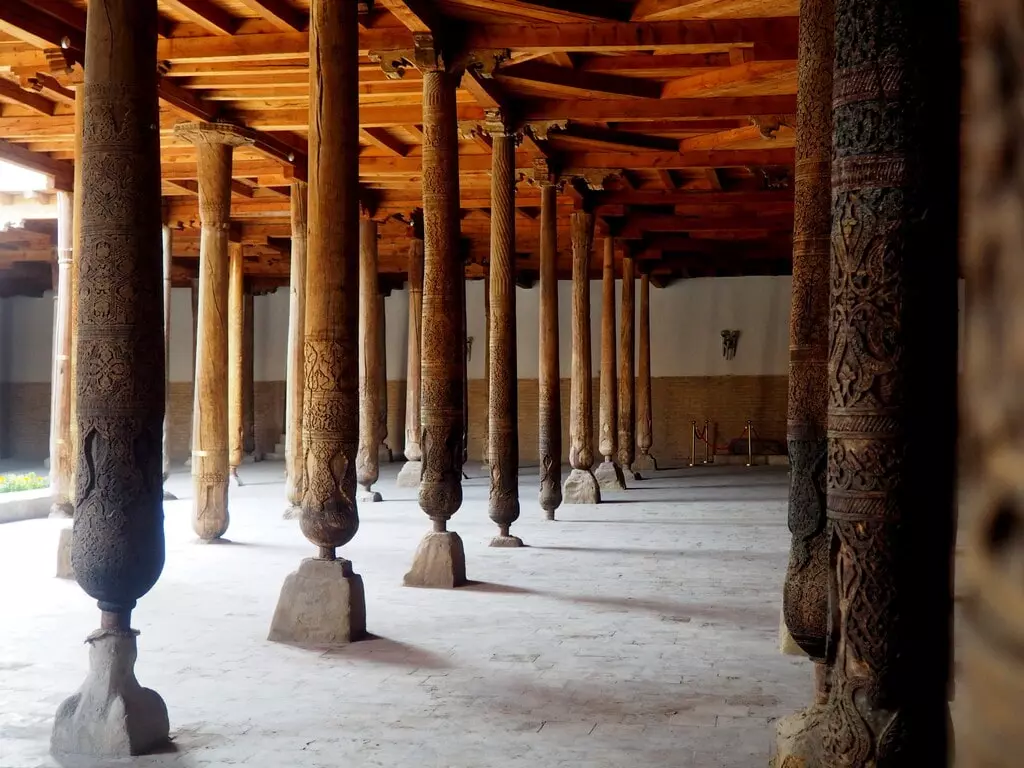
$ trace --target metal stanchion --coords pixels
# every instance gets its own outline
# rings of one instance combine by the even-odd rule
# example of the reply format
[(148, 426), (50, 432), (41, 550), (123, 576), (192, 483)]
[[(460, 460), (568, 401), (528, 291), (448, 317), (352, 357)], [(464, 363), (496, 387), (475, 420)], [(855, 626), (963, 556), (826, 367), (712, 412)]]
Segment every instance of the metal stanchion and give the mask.
[(711, 454), (710, 447), (709, 419), (705, 419), (704, 426), (704, 435), (703, 435), (705, 446), (703, 463), (706, 465), (712, 463), (710, 459)]
[(746, 428), (748, 447), (748, 461), (746, 465), (748, 467), (753, 467), (752, 454), (752, 436), (753, 432), (752, 421), (748, 419)]
[(696, 422), (694, 419), (691, 423), (691, 449), (688, 467), (695, 467), (695, 456), (696, 434)]

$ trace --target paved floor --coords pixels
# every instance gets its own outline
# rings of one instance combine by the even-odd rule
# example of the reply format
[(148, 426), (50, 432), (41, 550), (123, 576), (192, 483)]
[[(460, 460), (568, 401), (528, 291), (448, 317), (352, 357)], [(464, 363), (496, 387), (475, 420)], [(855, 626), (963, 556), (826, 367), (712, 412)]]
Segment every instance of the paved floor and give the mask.
[[(523, 468), (522, 520), (512, 529), (531, 546), (518, 551), (487, 548), (494, 527), (486, 517), (487, 481), (477, 467), (466, 487), (466, 502), (450, 526), (464, 537), (471, 587), (452, 592), (401, 587), (418, 540), (430, 525), (408, 490), (394, 488), (395, 464), (379, 487), (388, 502), (362, 506), (360, 533), (343, 552), (365, 579), (371, 640), (328, 653), (271, 644), (265, 639), (282, 580), (313, 548), (281, 514), (285, 506), (281, 463), (242, 467), (243, 488), (232, 490), (231, 546), (198, 546), (190, 528), (189, 476), (173, 474), (168, 487), (184, 499), (166, 504), (168, 555), (163, 577), (134, 613), (139, 639), (138, 679), (161, 693), (169, 706), (175, 752), (130, 761), (139, 766), (355, 767), (426, 768), (662, 766), (744, 768), (766, 765), (776, 718), (802, 707), (810, 691), (808, 663), (776, 652), (780, 596), (789, 538), (785, 523), (786, 473), (774, 468), (693, 469), (662, 473), (599, 506), (561, 508), (558, 522), (546, 522), (536, 503), (535, 469)], [(54, 710), (84, 677), (87, 658), (81, 641), (99, 623), (96, 608), (75, 583), (52, 578), (60, 522), (41, 520), (0, 525), (0, 768), (56, 766), (46, 753)]]

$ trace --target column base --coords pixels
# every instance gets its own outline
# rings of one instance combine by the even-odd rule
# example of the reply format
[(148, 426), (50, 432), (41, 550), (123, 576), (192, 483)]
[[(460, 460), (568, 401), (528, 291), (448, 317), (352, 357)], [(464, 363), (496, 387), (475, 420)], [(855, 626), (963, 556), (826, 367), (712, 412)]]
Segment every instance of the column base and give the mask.
[(49, 514), (49, 518), (62, 519), (69, 519), (73, 518), (74, 510), (74, 506), (70, 501), (64, 500), (66, 501), (55, 501), (51, 506)]
[(357, 495), (357, 501), (365, 503), (377, 503), (382, 502), (383, 498), (379, 492), (368, 489), (364, 489)]
[(658, 470), (657, 462), (654, 457), (649, 454), (638, 454), (631, 467), (635, 480), (643, 480), (642, 473), (650, 474)]
[(286, 577), (272, 621), (268, 641), (301, 645), (334, 646), (344, 645), (362, 638), (366, 633), (365, 595), (361, 576), (353, 572), (350, 561), (342, 559), (326, 560), (308, 558), (303, 560), (298, 569)]
[(814, 705), (806, 710), (780, 719), (777, 724), (774, 755), (770, 764), (774, 768), (825, 768), (825, 763), (821, 762), (821, 730), (825, 717), (825, 706)]
[(436, 588), (457, 588), (467, 583), (463, 542), (457, 533), (449, 531), (441, 532), (432, 531), (426, 534), (417, 548), (411, 570), (404, 576), (404, 586)]
[(780, 612), (779, 641), (779, 650), (781, 654), (786, 655), (807, 657), (808, 654), (796, 643), (788, 629), (785, 620), (784, 614)]
[(499, 535), (491, 539), (489, 546), (491, 547), (502, 548), (517, 548), (525, 546), (522, 540), (516, 536), (508, 535)]
[(51, 753), (55, 756), (83, 756), (99, 758), (124, 758), (146, 754), (169, 741), (169, 719), (165, 703), (156, 691), (140, 686), (135, 676), (134, 667), (137, 656), (136, 632), (132, 630), (118, 632), (99, 630), (89, 636), (89, 671), (81, 689), (58, 706), (51, 738)]
[(627, 489), (623, 472), (620, 466), (615, 461), (603, 461), (593, 473), (602, 491), (623, 491)]
[(565, 482), (563, 489), (563, 504), (596, 504), (601, 502), (601, 496), (598, 483), (593, 473), (588, 469), (572, 469)]
[(75, 580), (74, 570), (72, 566), (71, 555), (73, 532), (72, 527), (61, 528), (58, 546), (56, 577), (62, 579)]
[(407, 461), (398, 474), (396, 480), (396, 486), (406, 488), (419, 488), (420, 480), (422, 469), (422, 462), (418, 460), (416, 461)]
[(286, 520), (296, 520), (300, 518), (302, 510), (300, 505), (292, 505), (287, 508), (282, 517)]

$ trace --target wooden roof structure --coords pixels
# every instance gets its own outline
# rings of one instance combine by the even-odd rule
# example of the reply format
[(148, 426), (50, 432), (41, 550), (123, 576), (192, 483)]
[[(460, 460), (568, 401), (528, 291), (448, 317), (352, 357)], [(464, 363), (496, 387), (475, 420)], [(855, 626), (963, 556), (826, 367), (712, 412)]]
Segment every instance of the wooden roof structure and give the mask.
[[(538, 167), (567, 180), (559, 199), (559, 272), (570, 275), (569, 210), (586, 205), (597, 214), (598, 236), (614, 236), (618, 254), (630, 253), (653, 275), (669, 277), (789, 273), (791, 258), (798, 0), (360, 0), (360, 177), (366, 208), (381, 225), (380, 266), (382, 276), (401, 282), (406, 271), (408, 222), (421, 201), (421, 77), (414, 64), (414, 36), (429, 33), (468, 65), (458, 93), (462, 227), (468, 277), (482, 277), (489, 253), (490, 140), (481, 129), (486, 110), (500, 108), (524, 129), (517, 155), (517, 267), (527, 284), (537, 271), (540, 189), (530, 180)], [(176, 122), (226, 120), (247, 128), (255, 143), (235, 151), (232, 205), (233, 236), (245, 243), (246, 271), (253, 283), (271, 287), (288, 282), (290, 181), (305, 174), (308, 118), (308, 0), (160, 0), (159, 81), (163, 191), (168, 222), (175, 226), (174, 279), (181, 285), (195, 272), (200, 242), (195, 149), (172, 134)], [(74, 154), (74, 88), (80, 81), (87, 4), (86, 0), (4, 0), (0, 5), (0, 159), (49, 174), (56, 189), (71, 187)], [(0, 294), (33, 293), (49, 286), (55, 222), (41, 217), (0, 233)], [(595, 277), (600, 274), (600, 249), (592, 262)]]

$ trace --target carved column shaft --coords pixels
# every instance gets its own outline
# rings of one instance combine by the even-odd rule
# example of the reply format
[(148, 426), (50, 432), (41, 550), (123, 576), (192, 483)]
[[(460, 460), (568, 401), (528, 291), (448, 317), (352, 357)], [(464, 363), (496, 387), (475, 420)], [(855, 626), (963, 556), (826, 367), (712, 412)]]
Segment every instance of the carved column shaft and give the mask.
[(80, 286), (80, 255), (82, 251), (81, 229), (83, 216), (82, 142), (85, 110), (84, 99), (84, 88), (75, 88), (75, 157), (73, 186), (78, 193), (73, 195), (73, 250), (71, 276), (72, 289), (71, 294), (71, 313), (72, 319), (70, 361), (70, 383), (71, 400), (69, 408), (71, 482), (69, 486), (69, 501), (73, 510), (75, 503), (74, 495), (77, 482), (78, 448), (79, 440), (77, 410), (77, 385), (78, 309)]
[(317, 160), (309, 164), (307, 283), (304, 352), (303, 438), (304, 468), (301, 527), (305, 537), (320, 548), (319, 558), (333, 560), (336, 549), (351, 540), (359, 527), (356, 503), (356, 456), (358, 444), (358, 276), (359, 270), (358, 101), (358, 29), (355, 3), (322, 0), (311, 5), (310, 48), (314, 59), (310, 68), (310, 113), (309, 156)]
[(229, 267), (228, 284), (228, 413), (229, 459), (230, 472), (237, 482), (237, 469), (242, 462), (244, 454), (244, 437), (243, 432), (244, 410), (244, 397), (243, 393), (244, 379), (244, 305), (243, 244), (231, 242), (228, 246)]
[(297, 180), (292, 182), (291, 207), (291, 242), (289, 304), (289, 320), (287, 354), (285, 455), (286, 465), (286, 493), (290, 507), (285, 517), (296, 517), (301, 508), (303, 470), (302, 425), (304, 374), (304, 340), (307, 244), (307, 207), (308, 187), (306, 182)]
[(614, 240), (610, 237), (605, 237), (603, 245), (601, 351), (599, 421), (599, 450), (606, 462), (614, 461), (617, 451), (617, 427), (616, 336), (614, 259)]
[[(491, 303), (491, 283), (490, 272), (492, 267), (490, 265), (484, 279), (484, 341), (482, 350), (484, 366), (484, 409), (489, 415), (491, 355), (490, 343)], [(487, 467), (490, 463), (489, 454), (490, 446), (489, 431), (490, 427), (489, 418), (482, 420), (481, 462)], [(491, 229), (494, 230), (493, 209), (492, 211)], [(492, 188), (494, 183), (492, 176)]]
[(493, 146), (492, 162), (489, 339), (488, 453), (490, 465), (489, 517), (499, 526), (499, 538), (492, 543), (522, 543), (509, 535), (509, 527), (519, 518), (518, 471), (519, 466), (515, 272), (515, 158), (516, 138), (506, 130), (491, 131)]
[(636, 445), (638, 454), (634, 463), (634, 474), (647, 470), (657, 470), (656, 462), (650, 452), (653, 444), (650, 351), (650, 282), (648, 274), (642, 273), (640, 283), (640, 294), (638, 371), (636, 391)]
[(635, 263), (632, 257), (624, 256), (622, 260), (622, 290), (619, 350), (618, 407), (618, 459), (622, 468), (627, 469), (632, 466), (635, 456), (635, 315)]
[(246, 287), (243, 298), (242, 361), (242, 442), (244, 455), (255, 456), (255, 391), (254, 370), (255, 334), (254, 294)]
[(377, 291), (377, 308), (379, 329), (377, 335), (379, 364), (377, 373), (378, 405), (378, 452), (382, 461), (392, 462), (392, 452), (388, 443), (388, 412), (387, 355), (387, 330), (385, 293)]
[(52, 408), (50, 428), (50, 484), (52, 495), (51, 516), (70, 517), (73, 513), (72, 487), (71, 412), (72, 391), (71, 368), (71, 350), (74, 320), (72, 315), (73, 223), (74, 201), (72, 193), (61, 191), (57, 195), (57, 270), (55, 326), (52, 373)]
[(540, 293), (539, 342), (539, 393), (538, 397), (540, 478), (540, 504), (547, 514), (548, 519), (554, 519), (554, 512), (562, 502), (561, 481), (561, 399), (559, 347), (558, 288), (557, 263), (557, 202), (555, 185), (543, 184), (541, 188), (540, 249), (539, 289)]
[[(422, 457), (420, 445), (421, 415), (421, 360), (424, 245), (422, 237), (422, 220), (418, 231), (414, 231), (410, 240), (408, 262), (408, 314), (407, 381), (405, 427), (405, 443), (404, 452), (407, 462), (419, 462)], [(419, 467), (415, 473), (415, 486), (419, 481)]]
[(366, 491), (362, 500), (373, 501), (380, 500), (380, 495), (373, 492), (371, 487), (379, 478), (380, 412), (380, 371), (382, 367), (380, 339), (380, 319), (378, 282), (378, 222), (363, 218), (360, 222), (359, 323), (359, 359), (360, 375), (359, 444), (356, 466), (357, 481)]
[(952, 0), (922, 5), (913, 0), (837, 0), (834, 84), (827, 512), (831, 523), (832, 607), (835, 646), (823, 748), (826, 765), (947, 765), (949, 742), (947, 700), (950, 663), (950, 571), (955, 469), (957, 300), (956, 282), (959, 94), (958, 4)]

